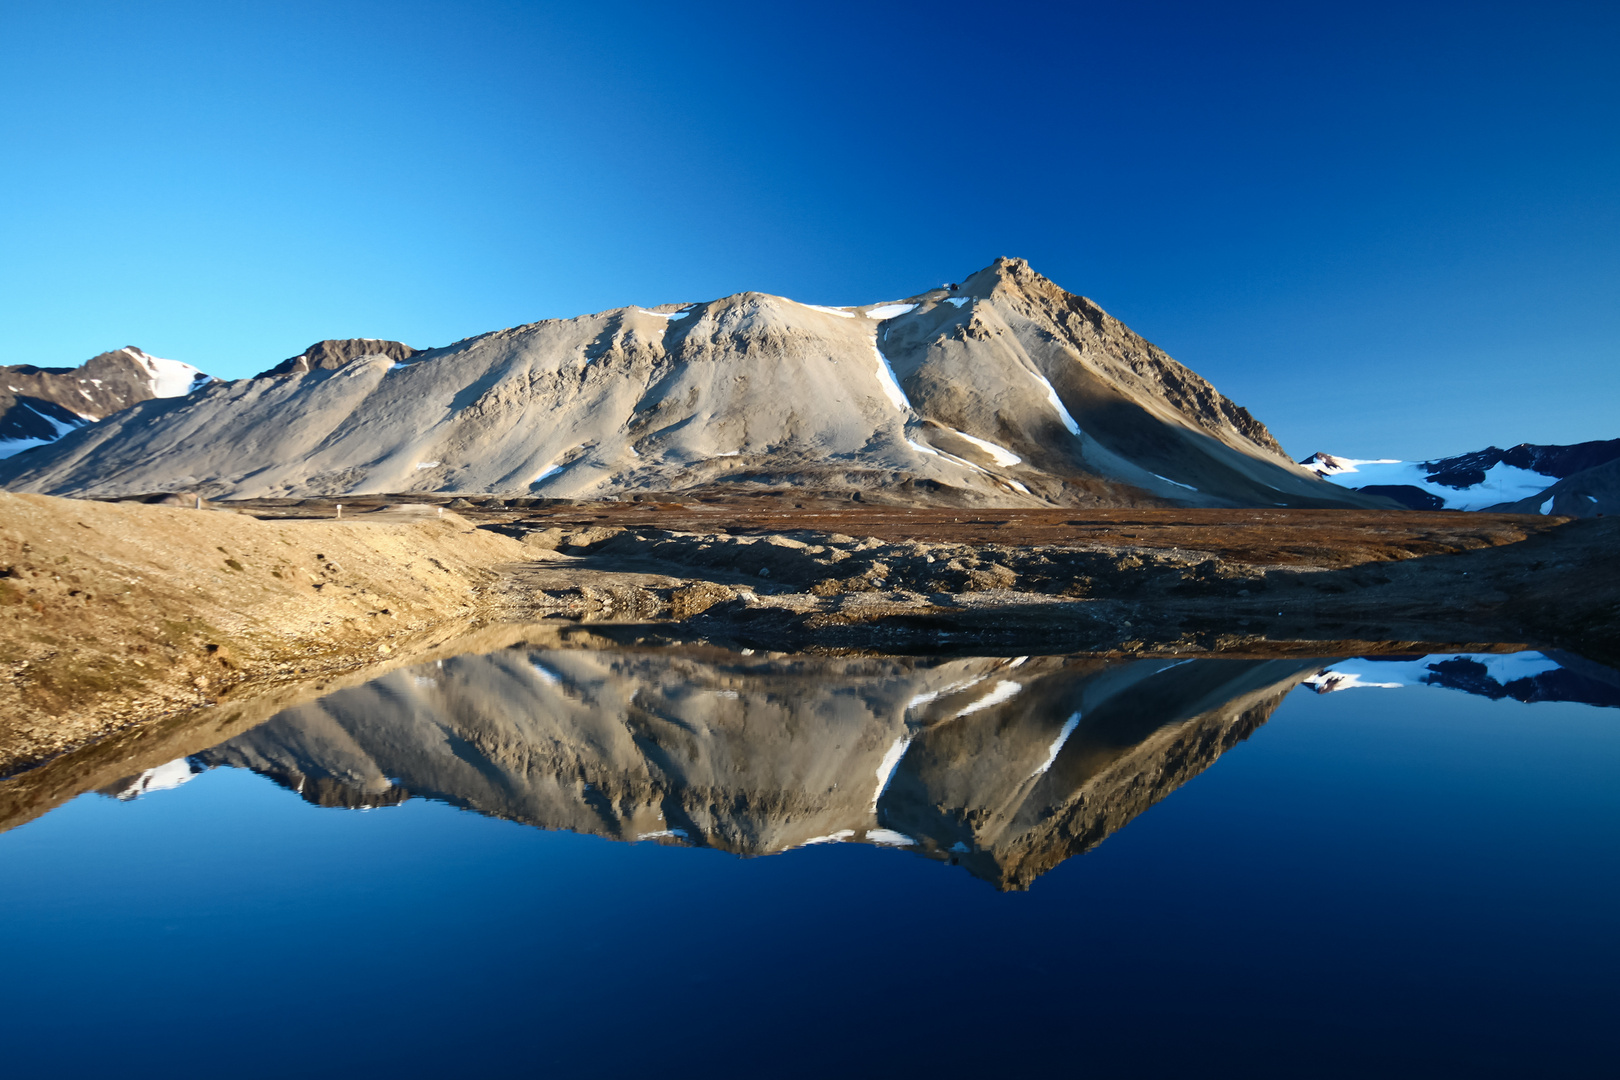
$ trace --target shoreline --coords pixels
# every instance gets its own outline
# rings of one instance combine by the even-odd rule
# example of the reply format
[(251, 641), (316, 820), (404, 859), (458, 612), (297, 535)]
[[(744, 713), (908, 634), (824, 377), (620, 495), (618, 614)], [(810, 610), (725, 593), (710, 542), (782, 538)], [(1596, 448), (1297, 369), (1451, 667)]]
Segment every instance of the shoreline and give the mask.
[(0, 494), (0, 777), (8, 778), (115, 737), (216, 708), (315, 695), (334, 680), (348, 684), (440, 650), (467, 632), (522, 635), (525, 624), (585, 627), (603, 634), (782, 651), (963, 654), (1084, 653), (1100, 656), (1289, 656), (1559, 648), (1612, 667), (1620, 664), (1620, 592), (1603, 563), (1620, 538), (1617, 522), (1520, 516), (1323, 511), (974, 512), (835, 505), (814, 510), (753, 501), (697, 505), (632, 503), (522, 508), (352, 499), (341, 523), (316, 499), (275, 507), (244, 504), (210, 510)]

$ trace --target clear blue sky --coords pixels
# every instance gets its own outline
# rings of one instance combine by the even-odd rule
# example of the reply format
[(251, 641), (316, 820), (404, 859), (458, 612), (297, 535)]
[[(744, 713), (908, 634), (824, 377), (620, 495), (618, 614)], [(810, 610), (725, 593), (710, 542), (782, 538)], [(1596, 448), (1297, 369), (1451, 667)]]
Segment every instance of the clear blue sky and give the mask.
[(422, 347), (546, 317), (761, 289), (816, 303), (871, 303), (965, 276), (1000, 254), (1021, 255), (1064, 287), (1087, 295), (1257, 413), (1291, 451), (1422, 457), (1497, 445), (1620, 437), (1620, 4), (921, 3), (328, 3), (6, 3), (0, 6), (0, 362), (69, 365), (125, 343), (240, 378), (328, 336), (394, 337)]

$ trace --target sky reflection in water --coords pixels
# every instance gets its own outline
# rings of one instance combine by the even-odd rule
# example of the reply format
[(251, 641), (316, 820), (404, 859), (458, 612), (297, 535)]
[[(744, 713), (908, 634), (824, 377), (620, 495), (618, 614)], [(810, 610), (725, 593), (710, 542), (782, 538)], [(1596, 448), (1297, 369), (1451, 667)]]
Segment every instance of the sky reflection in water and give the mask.
[(1128, 1066), (1139, 1076), (1219, 1068), (1271, 1075), (1522, 1071), (1595, 1062), (1616, 995), (1620, 739), (1614, 674), (1565, 657), (1113, 662), (1061, 657), (943, 659), (746, 656), (709, 649), (522, 647), (400, 671), (287, 712), (226, 742), (106, 788), (129, 802), (89, 794), (0, 837), (0, 937), (14, 973), (2, 1002), (13, 1068), (62, 1075), (339, 1074), (367, 1068), (447, 1075), (487, 1069), (618, 1074), (932, 1075)]

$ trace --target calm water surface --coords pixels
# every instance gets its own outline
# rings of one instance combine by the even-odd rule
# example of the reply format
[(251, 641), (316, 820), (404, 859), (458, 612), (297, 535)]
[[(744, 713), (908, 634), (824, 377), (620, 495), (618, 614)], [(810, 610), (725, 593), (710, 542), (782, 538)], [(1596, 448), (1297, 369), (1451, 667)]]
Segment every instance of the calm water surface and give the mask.
[(584, 635), (413, 667), (287, 711), (251, 730), (87, 794), (0, 836), (0, 942), (7, 964), (0, 1014), (10, 1076), (562, 1075), (755, 1076), (1216, 1075), (1597, 1075), (1610, 1069), (1620, 953), (1620, 676), (1570, 657), (1540, 655), (1107, 662), (1080, 657), (835, 658), (616, 645)]

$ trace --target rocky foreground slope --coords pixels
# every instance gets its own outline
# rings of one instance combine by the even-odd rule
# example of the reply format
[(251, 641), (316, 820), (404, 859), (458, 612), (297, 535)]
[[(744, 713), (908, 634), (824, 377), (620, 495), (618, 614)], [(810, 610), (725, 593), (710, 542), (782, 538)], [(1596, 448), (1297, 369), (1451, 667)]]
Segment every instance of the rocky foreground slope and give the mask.
[(12, 490), (102, 498), (170, 489), (233, 498), (401, 492), (471, 492), (585, 499), (644, 492), (687, 493), (784, 489), (842, 493), (906, 504), (993, 505), (1386, 506), (1392, 503), (1325, 483), (1285, 455), (1262, 423), (1089, 301), (1060, 289), (1020, 260), (1002, 259), (961, 284), (882, 304), (828, 309), (752, 292), (700, 304), (631, 308), (513, 328), (415, 354), (380, 347), (366, 355), (289, 365), (253, 379), (212, 385), (182, 401), (149, 403), (0, 465), (0, 483)]

